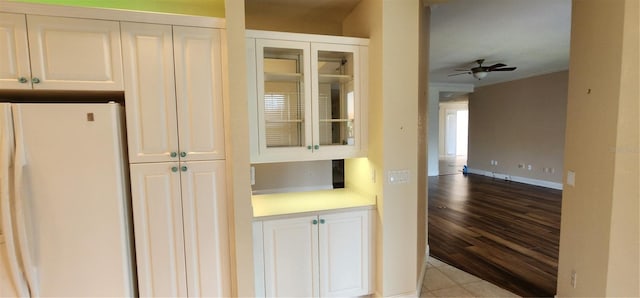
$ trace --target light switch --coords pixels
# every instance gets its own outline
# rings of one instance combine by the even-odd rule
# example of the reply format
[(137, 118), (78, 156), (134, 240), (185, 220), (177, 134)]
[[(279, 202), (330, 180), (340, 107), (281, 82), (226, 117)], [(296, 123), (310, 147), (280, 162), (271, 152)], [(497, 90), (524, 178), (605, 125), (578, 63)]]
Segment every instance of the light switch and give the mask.
[(575, 186), (575, 172), (570, 170), (567, 173), (567, 179), (566, 181), (567, 185), (571, 186)]
[(395, 184), (408, 183), (409, 179), (409, 170), (396, 170), (394, 171), (389, 171), (388, 174), (388, 183), (391, 184)]

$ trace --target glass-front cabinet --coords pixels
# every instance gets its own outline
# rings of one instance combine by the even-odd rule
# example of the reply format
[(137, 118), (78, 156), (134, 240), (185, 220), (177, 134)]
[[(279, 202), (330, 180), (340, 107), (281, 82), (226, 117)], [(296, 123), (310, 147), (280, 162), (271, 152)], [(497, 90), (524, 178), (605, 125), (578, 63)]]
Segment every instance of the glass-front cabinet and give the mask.
[(366, 156), (366, 124), (364, 120), (366, 108), (367, 52), (368, 39), (247, 30), (247, 53), (249, 85), (249, 100), (251, 140), (251, 163), (307, 160), (338, 159)]

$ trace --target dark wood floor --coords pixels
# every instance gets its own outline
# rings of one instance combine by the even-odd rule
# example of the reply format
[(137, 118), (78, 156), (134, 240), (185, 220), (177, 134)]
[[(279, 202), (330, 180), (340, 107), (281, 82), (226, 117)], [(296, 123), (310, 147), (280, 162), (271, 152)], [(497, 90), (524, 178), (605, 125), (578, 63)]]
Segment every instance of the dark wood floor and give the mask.
[(516, 294), (527, 297), (552, 297), (556, 292), (556, 288), (561, 206), (561, 191), (481, 176), (456, 174), (429, 178), (429, 198), (428, 237), (431, 255), (440, 260), (491, 282)]

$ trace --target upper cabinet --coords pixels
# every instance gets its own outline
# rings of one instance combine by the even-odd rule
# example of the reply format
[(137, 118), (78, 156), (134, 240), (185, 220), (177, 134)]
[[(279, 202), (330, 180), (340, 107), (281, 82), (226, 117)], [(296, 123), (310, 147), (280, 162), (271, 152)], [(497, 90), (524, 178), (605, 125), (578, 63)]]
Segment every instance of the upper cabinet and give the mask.
[(125, 68), (125, 90), (129, 153), (129, 158), (131, 163), (150, 162), (187, 161), (225, 159), (224, 142), (222, 78), (221, 30), (217, 29), (134, 23), (122, 23), (123, 52)]
[(119, 22), (113, 21), (82, 19), (6, 13), (0, 13), (0, 74), (0, 88), (5, 89), (81, 90), (123, 90), (123, 80)]
[(247, 30), (247, 52), (249, 108), (251, 144), (251, 163), (269, 162), (338, 159), (366, 156), (368, 67), (368, 40), (355, 38)]

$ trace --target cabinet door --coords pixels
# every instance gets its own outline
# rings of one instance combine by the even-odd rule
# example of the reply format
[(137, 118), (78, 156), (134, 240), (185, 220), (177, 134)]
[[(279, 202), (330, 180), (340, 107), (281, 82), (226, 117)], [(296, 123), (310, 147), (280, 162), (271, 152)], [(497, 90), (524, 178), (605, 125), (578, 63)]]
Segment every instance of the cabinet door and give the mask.
[(313, 150), (312, 129), (312, 124), (310, 51), (309, 43), (303, 42), (258, 39), (255, 43), (257, 96), (251, 100), (257, 110), (258, 150), (259, 157), (262, 161), (297, 160), (308, 159)]
[(355, 157), (359, 153), (361, 144), (360, 132), (362, 128), (360, 126), (361, 107), (359, 46), (316, 43), (311, 43), (311, 68), (314, 72), (312, 99), (312, 107), (314, 122), (313, 132), (314, 148), (314, 154), (320, 155), (319, 158), (340, 158)]
[(316, 216), (308, 216), (299, 218), (272, 220), (263, 221), (265, 280), (265, 291), (267, 297), (318, 297), (319, 293), (318, 282), (318, 229)]
[(25, 15), (21, 14), (0, 13), (0, 89), (31, 89), (31, 78), (29, 60)]
[(226, 190), (225, 179), (225, 161), (198, 161), (181, 163), (181, 173), (183, 210), (187, 282), (188, 293), (190, 297), (227, 297), (231, 296), (230, 281), (229, 245)]
[(173, 58), (172, 34), (170, 26), (149, 24), (131, 23), (122, 23), (123, 56), (125, 65), (125, 97), (129, 155), (129, 159), (131, 163), (147, 162), (178, 161), (178, 142)]
[(183, 161), (225, 159), (224, 142), (222, 75), (221, 32), (217, 29), (186, 27), (177, 27), (173, 28), (177, 104), (179, 137), (179, 146)]
[(119, 22), (110, 21), (27, 15), (27, 21), (33, 85), (35, 89), (78, 90), (123, 90), (123, 80)]
[(319, 236), (320, 290), (320, 297), (338, 297), (366, 295), (370, 293), (370, 250), (372, 246), (370, 235), (369, 211), (359, 211), (320, 215)]
[(187, 295), (182, 215), (182, 209), (180, 185), (180, 174), (177, 163), (151, 163), (147, 164), (131, 164), (131, 173), (132, 205), (134, 222), (139, 295), (145, 297), (183, 297)]

